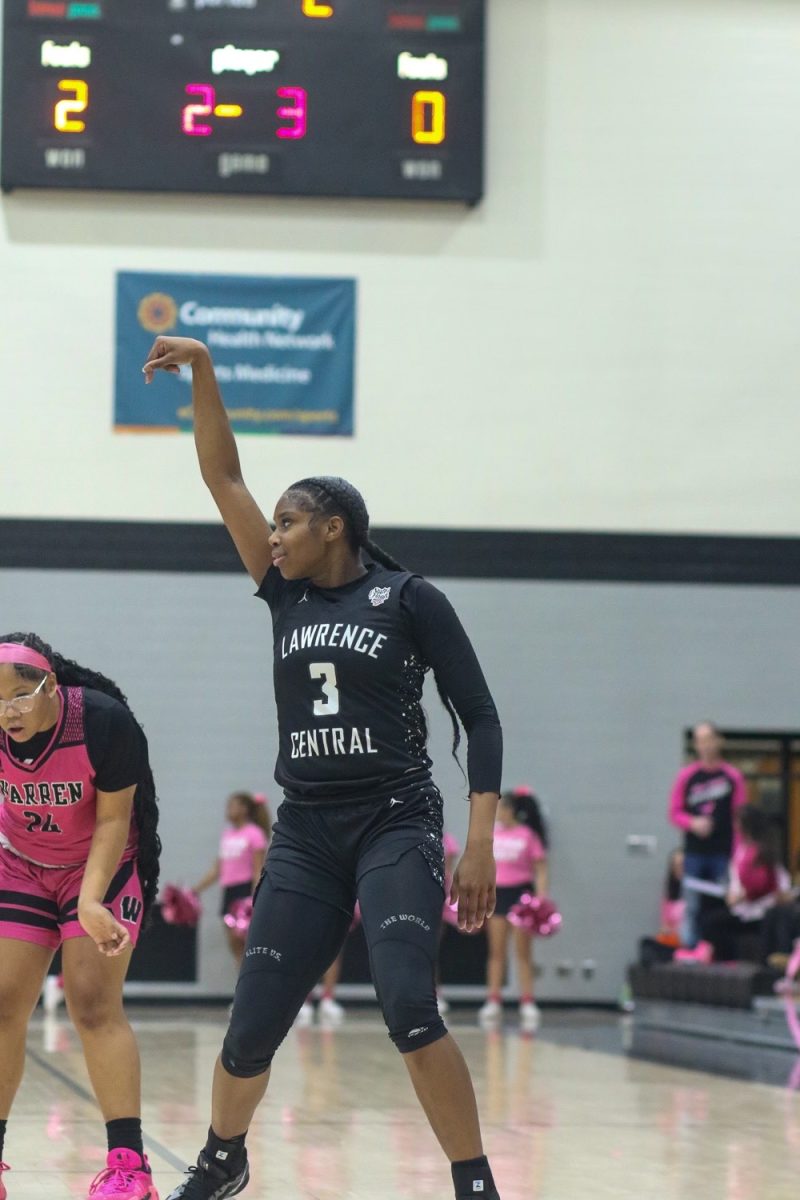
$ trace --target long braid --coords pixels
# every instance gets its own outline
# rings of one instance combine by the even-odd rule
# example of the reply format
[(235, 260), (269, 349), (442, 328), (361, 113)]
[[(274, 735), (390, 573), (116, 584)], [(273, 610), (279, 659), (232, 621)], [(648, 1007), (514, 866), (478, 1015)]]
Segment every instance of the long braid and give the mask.
[[(137, 865), (142, 885), (145, 919), (157, 893), (160, 867), (161, 841), (157, 831), (159, 815), (155, 781), (147, 758), (145, 772), (137, 786), (134, 801), (134, 812), (138, 833)], [(30, 647), (48, 659), (52, 666), (59, 685), (88, 688), (102, 692), (125, 706), (131, 714), (146, 744), (146, 735), (133, 713), (126, 697), (114, 681), (100, 673), (84, 667), (56, 652), (35, 633), (16, 633), (0, 636), (0, 642), (10, 642)], [(17, 673), (24, 678), (39, 681), (44, 674), (41, 670), (21, 664), (16, 666)]]
[[(390, 570), (407, 571), (406, 567), (400, 563), (369, 537), (369, 515), (363, 496), (350, 482), (340, 477), (321, 476), (304, 478), (291, 486), (288, 490), (292, 494), (303, 493), (311, 503), (311, 511), (322, 516), (341, 515), (345, 520), (345, 532), (351, 548), (357, 551), (364, 550), (371, 559)], [(461, 743), (461, 725), (453, 704), (437, 673), (433, 670), (434, 679), (439, 697), (451, 720), (453, 732), (452, 755), (458, 762), (458, 750)]]

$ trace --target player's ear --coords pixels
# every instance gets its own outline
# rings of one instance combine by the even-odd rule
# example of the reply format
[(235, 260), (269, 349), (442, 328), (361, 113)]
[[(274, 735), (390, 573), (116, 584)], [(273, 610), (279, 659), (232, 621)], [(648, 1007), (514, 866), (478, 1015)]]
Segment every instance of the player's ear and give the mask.
[(343, 537), (345, 526), (343, 519), (339, 516), (332, 516), (327, 520), (326, 540), (333, 541)]

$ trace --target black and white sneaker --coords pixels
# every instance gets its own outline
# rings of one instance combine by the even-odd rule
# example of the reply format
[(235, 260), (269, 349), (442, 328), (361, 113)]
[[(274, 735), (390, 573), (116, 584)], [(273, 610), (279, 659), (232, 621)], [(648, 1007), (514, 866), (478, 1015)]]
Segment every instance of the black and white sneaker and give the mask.
[(225, 1200), (236, 1195), (244, 1189), (249, 1181), (249, 1167), (246, 1154), (239, 1170), (233, 1175), (225, 1171), (207, 1158), (205, 1153), (201, 1151), (196, 1165), (188, 1168), (185, 1179), (168, 1195), (167, 1200)]

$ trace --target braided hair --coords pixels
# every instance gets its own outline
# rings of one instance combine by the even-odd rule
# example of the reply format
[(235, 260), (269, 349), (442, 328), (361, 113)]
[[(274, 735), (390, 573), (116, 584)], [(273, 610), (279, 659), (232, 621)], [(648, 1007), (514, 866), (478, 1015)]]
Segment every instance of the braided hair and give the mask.
[[(145, 772), (136, 789), (134, 800), (134, 812), (138, 833), (137, 865), (142, 887), (145, 919), (157, 892), (160, 866), (161, 841), (157, 831), (159, 815), (156, 790), (151, 768), (147, 761)], [(116, 683), (100, 673), (86, 668), (56, 652), (36, 634), (16, 632), (0, 636), (0, 642), (9, 642), (29, 647), (45, 657), (51, 664), (59, 685), (94, 689), (115, 699), (127, 708), (146, 742), (144, 732), (133, 714), (126, 697)], [(14, 664), (17, 674), (24, 679), (38, 684), (45, 676), (43, 670), (24, 664)]]
[[(371, 560), (391, 570), (402, 571), (408, 570), (370, 538), (370, 519), (364, 498), (351, 482), (336, 476), (305, 477), (291, 485), (286, 491), (300, 510), (312, 512), (312, 518), (338, 516), (344, 520), (344, 534), (350, 549), (358, 555), (363, 550)], [(452, 753), (458, 762), (457, 752), (461, 742), (461, 728), (457, 714), (445, 687), (434, 669), (433, 673), (438, 695), (451, 720), (453, 731)]]

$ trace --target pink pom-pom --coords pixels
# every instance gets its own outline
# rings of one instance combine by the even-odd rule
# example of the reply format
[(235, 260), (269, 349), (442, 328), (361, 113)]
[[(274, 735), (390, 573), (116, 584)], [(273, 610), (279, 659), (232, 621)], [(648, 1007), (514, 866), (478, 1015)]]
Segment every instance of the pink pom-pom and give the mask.
[(226, 913), (223, 919), (225, 924), (239, 940), (244, 941), (252, 918), (253, 904), (252, 897), (247, 897), (236, 901), (232, 905), (230, 911)]
[(508, 921), (515, 927), (525, 930), (530, 936), (547, 937), (554, 936), (559, 930), (562, 924), (562, 917), (553, 901), (545, 897), (538, 897), (526, 892), (508, 913)]
[(199, 896), (191, 889), (178, 887), (174, 885), (166, 885), (161, 895), (161, 914), (165, 923), (193, 927), (197, 925), (202, 911)]
[(262, 806), (266, 806), (268, 802), (268, 798), (266, 794), (262, 793), (254, 793), (253, 796), (253, 801), (257, 804)]

